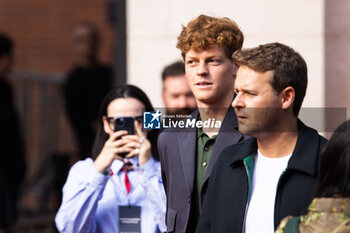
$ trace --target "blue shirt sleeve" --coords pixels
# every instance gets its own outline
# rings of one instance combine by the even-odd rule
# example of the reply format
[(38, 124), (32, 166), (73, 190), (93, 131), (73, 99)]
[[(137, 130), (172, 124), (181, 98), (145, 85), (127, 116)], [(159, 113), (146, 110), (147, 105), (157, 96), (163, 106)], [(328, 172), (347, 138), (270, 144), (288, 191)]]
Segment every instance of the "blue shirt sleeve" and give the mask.
[(94, 168), (92, 159), (89, 158), (79, 162), (73, 166), (69, 173), (66, 183), (63, 188), (63, 198), (61, 206), (55, 218), (57, 228), (61, 232), (95, 232), (96, 223), (95, 214), (98, 200), (102, 198), (103, 191), (108, 179), (108, 177), (100, 173)]
[(146, 191), (147, 198), (149, 199), (155, 211), (155, 222), (157, 223), (158, 227), (161, 232), (165, 232), (166, 230), (165, 218), (166, 206), (166, 197), (162, 180), (161, 175), (160, 167), (160, 163), (154, 161), (154, 164), (159, 165), (151, 167), (151, 163), (147, 163), (141, 168), (142, 174), (140, 179), (143, 186)]

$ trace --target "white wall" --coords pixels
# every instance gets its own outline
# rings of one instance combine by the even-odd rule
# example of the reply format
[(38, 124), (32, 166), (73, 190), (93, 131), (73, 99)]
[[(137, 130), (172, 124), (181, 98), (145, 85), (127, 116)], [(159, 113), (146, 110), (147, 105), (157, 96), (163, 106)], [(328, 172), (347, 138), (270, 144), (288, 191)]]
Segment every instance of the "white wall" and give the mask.
[(218, 17), (228, 17), (236, 21), (245, 35), (244, 47), (251, 47), (265, 43), (278, 41), (291, 46), (301, 54), (307, 62), (309, 70), (309, 83), (307, 95), (304, 101), (304, 107), (319, 107), (324, 106), (324, 1), (318, 0), (244, 0), (190, 0), (127, 0), (128, 60), (128, 82), (140, 87), (147, 93), (155, 107), (162, 107), (161, 92), (161, 72), (163, 67), (177, 59), (181, 59), (180, 53), (176, 47), (176, 39), (181, 30), (181, 25), (187, 23), (200, 14), (207, 14)]

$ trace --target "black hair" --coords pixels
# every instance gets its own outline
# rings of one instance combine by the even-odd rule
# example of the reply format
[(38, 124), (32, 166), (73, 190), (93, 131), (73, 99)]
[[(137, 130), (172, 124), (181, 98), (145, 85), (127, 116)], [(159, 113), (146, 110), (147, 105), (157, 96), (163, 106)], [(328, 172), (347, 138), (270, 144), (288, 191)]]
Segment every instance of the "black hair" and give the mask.
[(10, 56), (12, 55), (13, 45), (12, 39), (8, 36), (2, 33), (0, 33), (0, 58), (2, 58), (4, 56)]
[[(102, 120), (103, 116), (107, 116), (107, 109), (109, 104), (114, 100), (120, 98), (134, 98), (140, 101), (145, 107), (144, 111), (155, 111), (148, 97), (142, 90), (135, 86), (131, 85), (122, 85), (124, 86), (117, 87), (113, 89), (107, 94), (103, 100), (99, 110), (98, 119), (99, 123), (98, 124), (97, 133), (92, 150), (93, 157), (96, 158), (101, 151), (105, 143), (108, 139), (108, 134), (104, 132), (103, 122)], [(159, 160), (159, 157), (157, 147), (157, 139), (159, 132), (156, 130), (152, 130), (147, 133), (147, 138), (151, 143), (151, 149), (152, 155), (154, 159)]]
[(162, 81), (164, 82), (167, 77), (169, 76), (173, 76), (184, 75), (185, 73), (185, 65), (183, 61), (177, 61), (165, 67), (162, 72)]
[(315, 197), (350, 197), (350, 119), (340, 125), (335, 131), (328, 143), (326, 145), (322, 153), (320, 164), (320, 177)]

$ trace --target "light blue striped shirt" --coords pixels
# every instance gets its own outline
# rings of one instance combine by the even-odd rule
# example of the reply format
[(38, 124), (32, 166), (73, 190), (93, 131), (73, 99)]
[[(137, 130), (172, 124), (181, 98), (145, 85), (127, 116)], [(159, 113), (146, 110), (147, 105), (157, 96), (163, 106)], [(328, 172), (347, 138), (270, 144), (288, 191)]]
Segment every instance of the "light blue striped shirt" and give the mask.
[[(118, 223), (119, 225), (118, 206), (132, 205), (141, 206), (141, 233), (153, 233), (164, 232), (166, 228), (165, 223), (165, 211), (166, 199), (161, 178), (160, 163), (151, 158), (146, 164), (127, 173), (131, 184), (131, 189), (128, 196), (124, 182), (124, 172), (119, 171), (123, 165), (123, 161), (115, 160), (110, 167), (115, 175), (107, 176), (98, 172), (93, 165), (93, 161), (90, 157), (83, 161), (79, 161), (71, 168), (66, 182), (63, 188), (63, 198), (61, 206), (55, 218), (56, 226), (60, 232), (70, 232), (74, 233), (83, 232), (119, 232)], [(132, 164), (137, 164), (137, 157), (131, 159)]]

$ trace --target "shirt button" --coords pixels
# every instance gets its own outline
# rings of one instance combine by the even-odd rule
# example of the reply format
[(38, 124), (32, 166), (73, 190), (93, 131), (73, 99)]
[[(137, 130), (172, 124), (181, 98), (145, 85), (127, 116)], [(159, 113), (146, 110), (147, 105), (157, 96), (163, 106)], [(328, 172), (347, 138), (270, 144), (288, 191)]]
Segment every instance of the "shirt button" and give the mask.
[(202, 167), (206, 167), (207, 166), (207, 162), (203, 161), (205, 162), (202, 162)]
[(205, 146), (204, 149), (205, 152), (208, 152), (209, 151), (209, 147)]

